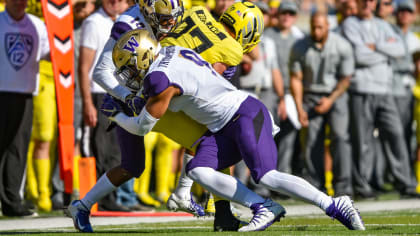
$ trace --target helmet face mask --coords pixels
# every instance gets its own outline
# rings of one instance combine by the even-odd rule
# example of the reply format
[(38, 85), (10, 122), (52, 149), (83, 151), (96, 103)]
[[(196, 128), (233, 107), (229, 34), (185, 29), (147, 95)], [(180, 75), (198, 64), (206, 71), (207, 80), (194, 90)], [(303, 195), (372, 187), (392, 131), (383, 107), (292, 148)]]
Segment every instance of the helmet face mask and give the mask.
[(155, 0), (139, 0), (138, 2), (140, 9), (141, 12), (148, 24), (149, 23), (152, 27), (156, 27), (158, 26), (154, 24), (153, 18), (154, 8), (154, 4)]
[(260, 40), (260, 37), (264, 29), (264, 22), (263, 15), (261, 11), (257, 6), (250, 2), (238, 2), (234, 4), (225, 11), (221, 17), (220, 21), (235, 34), (235, 39), (242, 45), (244, 53), (248, 53), (257, 45)]
[(165, 34), (170, 32), (181, 22), (184, 11), (182, 0), (155, 0), (153, 5), (154, 11), (152, 14), (153, 25), (155, 25), (159, 33)]
[(141, 88), (143, 79), (154, 60), (156, 52), (157, 52), (158, 44), (154, 37), (146, 30), (139, 29), (137, 30), (129, 31), (118, 40), (113, 49), (112, 56), (113, 62), (117, 69), (115, 74), (119, 83), (137, 92)]
[(120, 83), (128, 88), (133, 91), (137, 91), (141, 89), (142, 85), (142, 80), (140, 76), (138, 76), (142, 73), (132, 66), (127, 65), (129, 66), (123, 66), (119, 69), (117, 70), (115, 74), (117, 78), (117, 79)]

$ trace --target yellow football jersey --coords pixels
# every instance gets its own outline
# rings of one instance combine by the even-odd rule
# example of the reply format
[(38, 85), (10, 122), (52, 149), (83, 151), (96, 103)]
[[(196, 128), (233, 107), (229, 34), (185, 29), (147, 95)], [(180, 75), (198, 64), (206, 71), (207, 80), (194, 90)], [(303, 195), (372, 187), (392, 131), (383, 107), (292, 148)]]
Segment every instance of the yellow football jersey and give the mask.
[(211, 64), (218, 62), (222, 62), (229, 66), (236, 66), (241, 62), (243, 54), (241, 45), (225, 31), (223, 25), (216, 21), (205, 7), (200, 6), (196, 6), (185, 12), (181, 23), (166, 37), (160, 41), (162, 47), (175, 45), (192, 49), (198, 53), (207, 61)]
[[(222, 25), (213, 18), (206, 8), (199, 6), (192, 8), (184, 13), (183, 21), (169, 36), (160, 41), (161, 47), (176, 45), (192, 49), (201, 55), (207, 61), (212, 64), (218, 62), (222, 62), (230, 66), (234, 66), (239, 64), (243, 57), (242, 46), (227, 33)], [(194, 121), (183, 112), (172, 112), (168, 110), (159, 120), (152, 131), (160, 132), (187, 149), (195, 151), (197, 145), (196, 141), (208, 131), (207, 127)]]

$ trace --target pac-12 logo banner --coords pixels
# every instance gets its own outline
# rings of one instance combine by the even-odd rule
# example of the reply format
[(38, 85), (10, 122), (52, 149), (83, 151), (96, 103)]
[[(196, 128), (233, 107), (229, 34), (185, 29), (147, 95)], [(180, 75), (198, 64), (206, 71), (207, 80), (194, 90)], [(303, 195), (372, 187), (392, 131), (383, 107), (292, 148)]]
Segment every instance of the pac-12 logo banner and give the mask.
[(31, 35), (24, 34), (18, 33), (7, 33), (5, 36), (5, 45), (8, 59), (11, 64), (16, 71), (20, 70), (26, 63), (31, 56), (34, 45), (34, 41)]

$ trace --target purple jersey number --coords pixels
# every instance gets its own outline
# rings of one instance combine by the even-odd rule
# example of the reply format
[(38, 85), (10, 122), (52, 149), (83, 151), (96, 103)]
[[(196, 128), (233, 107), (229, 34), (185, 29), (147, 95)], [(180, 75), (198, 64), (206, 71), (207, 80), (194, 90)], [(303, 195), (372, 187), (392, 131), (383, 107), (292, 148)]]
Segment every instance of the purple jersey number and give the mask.
[(180, 53), (184, 58), (192, 61), (199, 66), (205, 66), (211, 70), (212, 74), (216, 76), (216, 72), (215, 72), (210, 64), (206, 61), (202, 59), (198, 56), (198, 54), (193, 51), (189, 50), (180, 50)]

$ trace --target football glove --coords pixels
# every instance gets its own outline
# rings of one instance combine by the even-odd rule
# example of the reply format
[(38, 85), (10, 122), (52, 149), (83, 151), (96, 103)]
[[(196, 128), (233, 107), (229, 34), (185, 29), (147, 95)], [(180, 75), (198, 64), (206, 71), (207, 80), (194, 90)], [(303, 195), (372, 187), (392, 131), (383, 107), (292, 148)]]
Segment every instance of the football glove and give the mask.
[(222, 76), (227, 79), (231, 79), (234, 75), (237, 69), (237, 66), (232, 66), (228, 67), (223, 73)]
[(146, 103), (146, 100), (134, 94), (130, 94), (125, 98), (125, 102), (128, 107), (130, 108), (133, 113), (134, 117), (135, 116), (139, 115)]
[(120, 105), (113, 99), (111, 95), (107, 94), (104, 97), (103, 102), (101, 106), (101, 112), (111, 120), (113, 120), (113, 116), (114, 117), (120, 112), (122, 112), (122, 109)]

